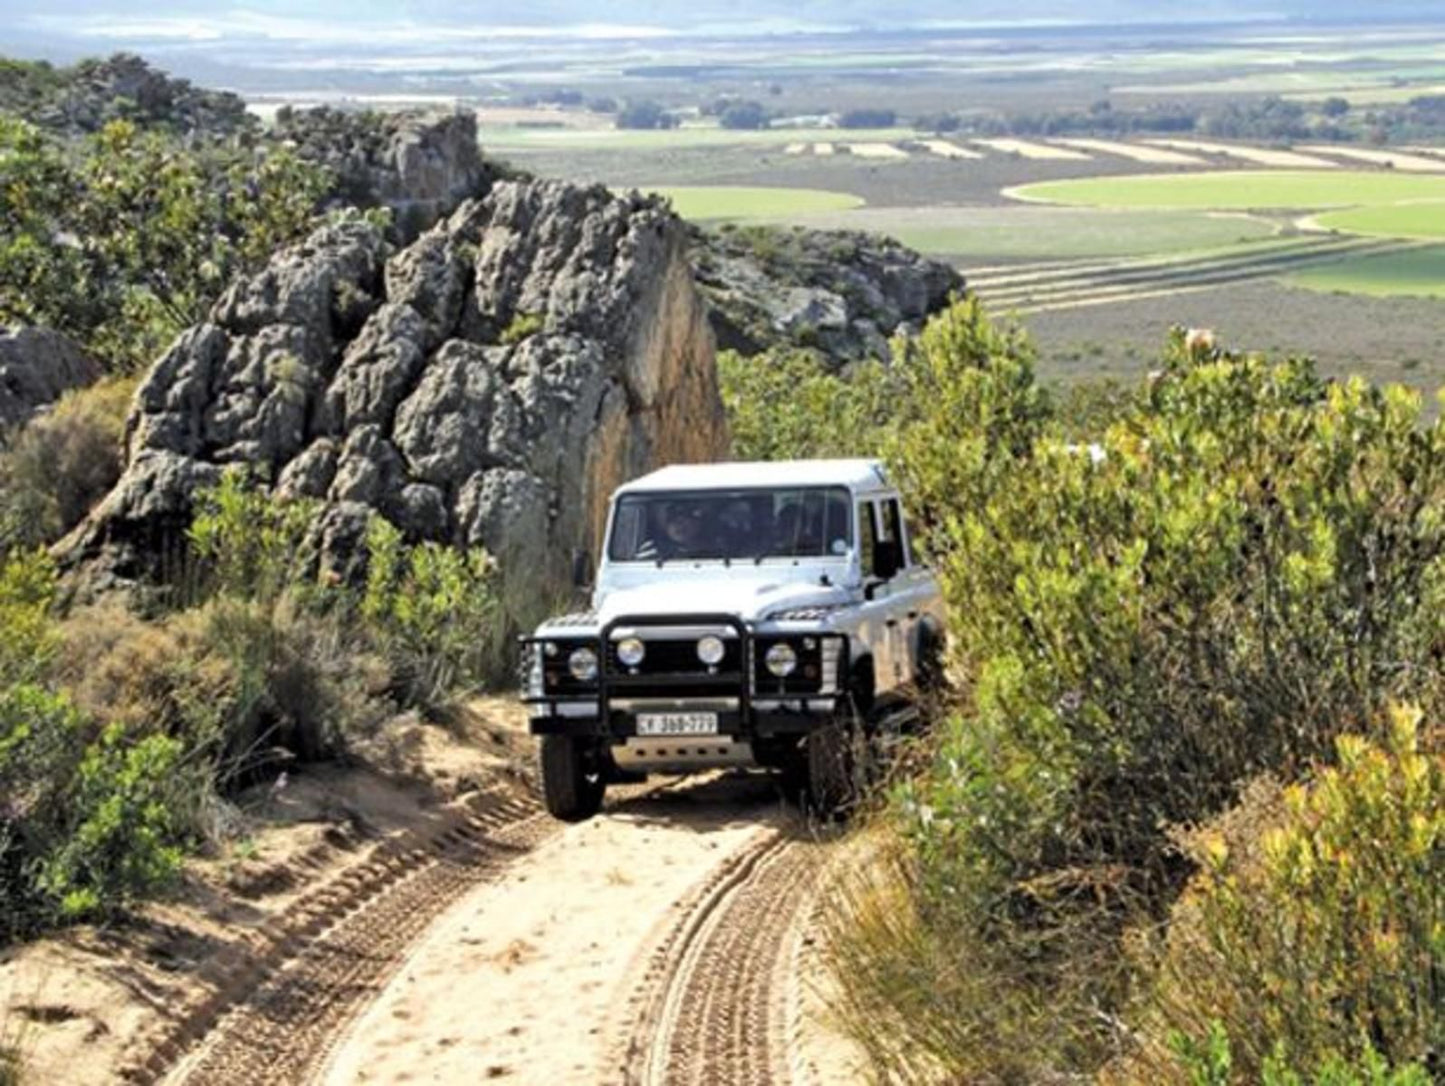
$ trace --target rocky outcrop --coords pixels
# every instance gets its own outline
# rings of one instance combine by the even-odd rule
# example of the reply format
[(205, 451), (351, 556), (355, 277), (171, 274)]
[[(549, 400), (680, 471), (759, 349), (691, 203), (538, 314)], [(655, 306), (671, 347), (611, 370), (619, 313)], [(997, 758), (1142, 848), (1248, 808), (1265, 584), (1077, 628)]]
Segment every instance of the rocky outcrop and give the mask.
[(319, 499), (327, 511), (317, 528), (335, 563), (345, 562), (371, 510), (384, 514), (411, 536), (489, 548), (523, 590), (542, 594), (565, 579), (572, 548), (596, 545), (612, 488), (661, 462), (719, 458), (728, 446), (705, 307), (694, 286), (683, 226), (658, 202), (553, 182), (503, 182), (388, 259), (380, 233), (360, 219), (331, 225), (273, 259), (262, 273), (232, 285), (204, 323), (185, 332), (145, 378), (128, 426), (126, 471), (117, 486), (66, 545), (70, 558), (119, 579), (145, 576), (183, 533), (197, 488), (212, 484), (227, 465), (248, 465), (288, 496)]
[(235, 93), (199, 89), (186, 80), (172, 77), (151, 67), (144, 59), (132, 54), (118, 53), (108, 58), (83, 60), (70, 68), (56, 68), (44, 62), (11, 62), (0, 75), (0, 109), (17, 114), (43, 128), (67, 134), (96, 132), (111, 120), (128, 119), (143, 127), (158, 128), (184, 135), (223, 137), (258, 128), (256, 119), (247, 113), (244, 101)]
[(37, 411), (55, 402), (66, 392), (92, 383), (102, 375), (99, 365), (70, 340), (59, 333), (44, 328), (22, 328), (14, 330), (0, 329), (0, 431), (25, 422)]
[(765, 227), (693, 231), (693, 254), (699, 286), (712, 305), (712, 320), (719, 346), (752, 355), (778, 345), (817, 349), (838, 368), (865, 358), (888, 358), (888, 337), (899, 331), (916, 331), (927, 317), (946, 306), (951, 296), (964, 290), (965, 280), (952, 266), (926, 258), (888, 238), (868, 234)]
[(295, 146), (298, 155), (328, 168), (337, 179), (331, 196), (336, 206), (389, 207), (393, 212), (393, 236), (407, 243), (453, 211), (464, 199), (483, 195), (501, 172), (484, 161), (478, 146), (475, 113), (461, 112), (439, 116), (410, 113), (353, 112), (324, 107), (300, 110), (286, 108), (278, 112), (274, 136)]

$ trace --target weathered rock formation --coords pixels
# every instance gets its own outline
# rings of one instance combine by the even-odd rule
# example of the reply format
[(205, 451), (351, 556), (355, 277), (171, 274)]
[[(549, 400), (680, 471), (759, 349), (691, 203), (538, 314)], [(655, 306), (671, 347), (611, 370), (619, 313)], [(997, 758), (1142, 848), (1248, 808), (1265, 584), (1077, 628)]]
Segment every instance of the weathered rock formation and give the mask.
[(102, 375), (99, 365), (70, 340), (59, 333), (44, 328), (22, 328), (15, 330), (0, 329), (0, 431), (24, 422), (37, 411), (55, 402), (67, 391), (93, 383)]
[(118, 53), (104, 59), (85, 59), (71, 67), (56, 68), (45, 62), (11, 62), (0, 74), (0, 109), (17, 114), (45, 129), (67, 134), (95, 132), (112, 120), (128, 119), (143, 127), (163, 129), (183, 135), (221, 137), (257, 129), (257, 119), (247, 113), (244, 101), (234, 93), (197, 88), (187, 80), (171, 77), (134, 54)]
[(693, 255), (700, 287), (712, 306), (712, 322), (720, 347), (751, 355), (775, 346), (814, 347), (838, 367), (866, 358), (889, 358), (888, 337), (899, 331), (916, 331), (927, 317), (946, 306), (952, 295), (963, 291), (966, 282), (954, 267), (924, 257), (889, 238), (859, 233), (747, 226), (732, 230), (694, 231)]
[(280, 494), (324, 500), (323, 541), (341, 560), (357, 544), (368, 512), (379, 511), (412, 536), (488, 547), (514, 580), (539, 593), (564, 580), (572, 548), (596, 545), (610, 491), (628, 477), (668, 461), (718, 458), (728, 447), (705, 306), (694, 287), (683, 226), (658, 202), (553, 182), (502, 182), (388, 260), (380, 233), (359, 219), (328, 226), (226, 291), (205, 323), (187, 331), (156, 364), (139, 390), (128, 427), (127, 466), (122, 479), (67, 545), (70, 556), (110, 579), (142, 577), (186, 528), (197, 489), (215, 482), (226, 465), (244, 463), (274, 482)]
[(472, 112), (437, 115), (343, 111), (326, 107), (301, 110), (285, 109), (278, 112), (274, 136), (295, 146), (298, 155), (328, 168), (336, 178), (331, 201), (338, 206), (392, 208), (394, 237), (408, 243), (451, 212), (465, 199), (483, 195), (502, 171), (485, 162), (477, 144), (476, 117)]

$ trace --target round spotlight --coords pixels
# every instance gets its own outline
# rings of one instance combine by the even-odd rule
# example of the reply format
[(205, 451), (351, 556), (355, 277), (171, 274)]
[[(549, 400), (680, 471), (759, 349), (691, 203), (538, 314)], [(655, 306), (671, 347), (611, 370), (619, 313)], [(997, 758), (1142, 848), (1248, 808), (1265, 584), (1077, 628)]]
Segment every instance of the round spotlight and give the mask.
[(643, 661), (646, 651), (644, 643), (636, 637), (630, 637), (624, 639), (617, 644), (617, 658), (626, 667), (635, 668)]
[(794, 672), (798, 663), (796, 651), (788, 644), (780, 642), (769, 648), (765, 656), (765, 663), (770, 673), (779, 678), (785, 678)]
[(696, 651), (700, 661), (707, 666), (714, 667), (721, 663), (726, 653), (726, 647), (721, 638), (710, 635), (699, 640)]
[(598, 658), (596, 652), (588, 647), (581, 647), (574, 650), (570, 655), (568, 661), (569, 672), (576, 681), (587, 683), (596, 679), (598, 672)]

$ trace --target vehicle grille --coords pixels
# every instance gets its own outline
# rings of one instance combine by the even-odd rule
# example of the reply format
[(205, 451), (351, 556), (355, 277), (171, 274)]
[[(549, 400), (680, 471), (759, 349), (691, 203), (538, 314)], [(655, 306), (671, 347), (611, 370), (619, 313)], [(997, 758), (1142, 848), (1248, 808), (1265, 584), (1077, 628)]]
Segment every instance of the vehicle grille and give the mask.
[(609, 645), (606, 657), (607, 680), (610, 690), (634, 696), (658, 695), (672, 697), (735, 695), (742, 684), (744, 672), (742, 643), (734, 636), (722, 637), (726, 651), (721, 662), (711, 669), (697, 658), (697, 637), (668, 637), (666, 629), (648, 630), (640, 638), (646, 647), (645, 659), (635, 668), (626, 667), (618, 660), (616, 639)]

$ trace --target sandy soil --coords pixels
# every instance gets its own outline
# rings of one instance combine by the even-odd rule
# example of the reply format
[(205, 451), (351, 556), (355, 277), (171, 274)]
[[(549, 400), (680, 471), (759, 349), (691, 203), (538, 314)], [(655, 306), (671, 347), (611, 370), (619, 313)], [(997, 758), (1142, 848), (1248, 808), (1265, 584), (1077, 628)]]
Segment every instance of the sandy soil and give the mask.
[(904, 160), (910, 157), (908, 152), (889, 144), (881, 143), (854, 143), (845, 145), (851, 153), (859, 157), (886, 160)]
[(983, 157), (980, 153), (967, 149), (949, 141), (938, 139), (921, 140), (920, 143), (932, 153), (943, 158), (956, 159), (978, 159)]
[(1394, 151), (1361, 149), (1336, 145), (1302, 146), (1303, 151), (1323, 155), (1331, 155), (1406, 172), (1445, 172), (1445, 161)]
[(991, 138), (989, 139), (975, 139), (971, 142), (1005, 154), (1017, 154), (1026, 159), (1044, 161), (1089, 161), (1093, 156), (1077, 151), (1038, 142), (1009, 138)]
[[(698, 890), (728, 867), (775, 840), (794, 818), (766, 778), (720, 778), (678, 791), (622, 802), (591, 822), (569, 828), (515, 865), (503, 880), (480, 888), (452, 908), (432, 929), (391, 984), (349, 1029), (320, 1080), (330, 1086), (372, 1083), (470, 1084), (482, 1079), (531, 1084), (630, 1082), (647, 1079), (626, 1042), (640, 1015), (635, 1003), (655, 971), (660, 946), (664, 961), (681, 954), (668, 940), (695, 913)], [(847, 1047), (821, 1029), (807, 1029), (809, 1052), (838, 1053)], [(786, 926), (788, 914), (752, 919)], [(831, 1068), (851, 1066), (846, 1057), (833, 1055)]]
[(475, 702), (445, 729), (402, 716), (357, 751), (365, 766), (302, 768), (235, 798), (224, 814), (231, 837), (213, 856), (192, 862), (181, 889), (170, 900), (149, 904), (127, 920), (107, 927), (80, 927), (0, 954), (0, 1039), (21, 1049), (28, 1083), (85, 1085), (117, 1082), (118, 1069), (137, 1059), (189, 1010), (213, 997), (227, 981), (222, 961), (246, 961), (266, 950), (268, 925), (287, 916), (309, 889), (332, 880), (362, 862), (379, 844), (405, 834), (425, 835), (442, 822), (448, 802), (475, 789), (509, 789), (526, 741), (518, 707), (508, 700)]
[(1233, 158), (1255, 164), (1278, 168), (1339, 168), (1339, 163), (1314, 156), (1287, 151), (1207, 141), (1172, 139), (1152, 139), (1144, 142), (1153, 145)]
[(1191, 155), (1155, 147), (1109, 140), (1080, 138), (1076, 139), (1055, 139), (1053, 143), (1082, 151), (1113, 155), (1137, 162), (1160, 165), (1204, 165), (1203, 160)]

